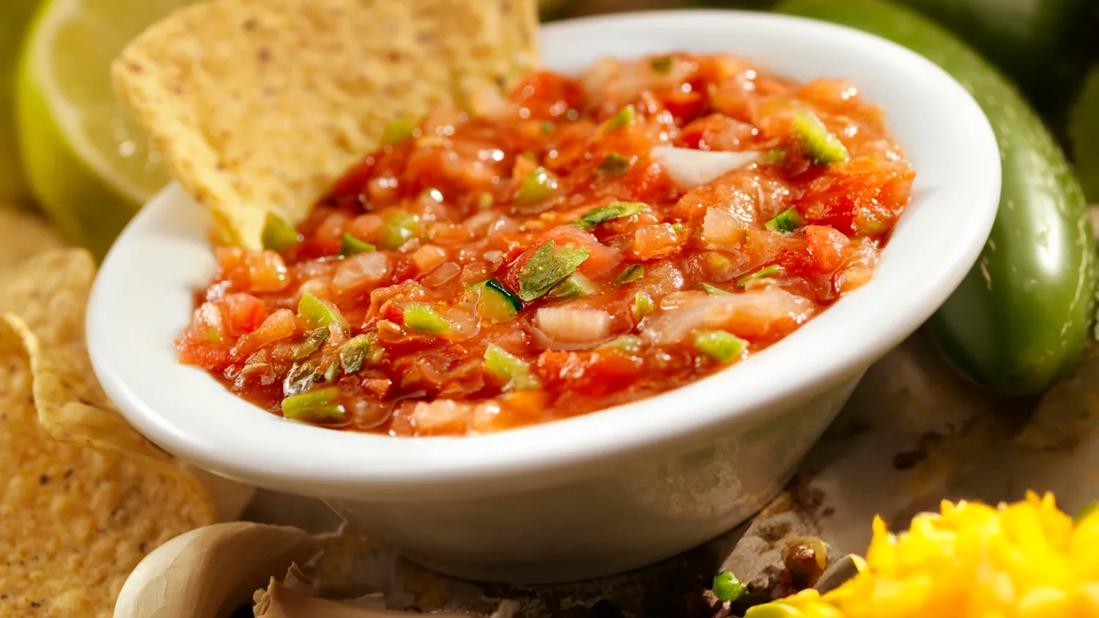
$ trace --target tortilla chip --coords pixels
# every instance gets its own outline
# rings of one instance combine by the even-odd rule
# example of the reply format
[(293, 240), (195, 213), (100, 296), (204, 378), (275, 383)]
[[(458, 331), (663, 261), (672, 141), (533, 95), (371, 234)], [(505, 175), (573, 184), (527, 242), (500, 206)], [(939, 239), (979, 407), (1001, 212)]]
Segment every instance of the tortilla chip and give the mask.
[(213, 214), (221, 241), (258, 249), (267, 212), (274, 212), (290, 223), (299, 222), (345, 170), (378, 144), (385, 125), (394, 118), (419, 118), (441, 99), (463, 100), (463, 88), (478, 83), (507, 84), (535, 65), (536, 6), (534, 0), (216, 0), (181, 10), (148, 29), (125, 49), (112, 68), (116, 89), (148, 130), (176, 179)]
[[(119, 589), (131, 569), (152, 549), (181, 532), (212, 522), (215, 517), (210, 499), (198, 482), (133, 430), (112, 410), (90, 371), (84, 346), (83, 314), (94, 268), (90, 255), (80, 250), (62, 250), (39, 254), (0, 278), (0, 311), (6, 315), (0, 326), (0, 459), (6, 462), (0, 471), (0, 615), (41, 616), (109, 616)], [(29, 361), (20, 345), (20, 337), (33, 358)], [(32, 379), (31, 364), (41, 373)]]
[(14, 266), (33, 255), (48, 250), (62, 247), (64, 244), (58, 232), (41, 217), (18, 206), (0, 203), (0, 270)]

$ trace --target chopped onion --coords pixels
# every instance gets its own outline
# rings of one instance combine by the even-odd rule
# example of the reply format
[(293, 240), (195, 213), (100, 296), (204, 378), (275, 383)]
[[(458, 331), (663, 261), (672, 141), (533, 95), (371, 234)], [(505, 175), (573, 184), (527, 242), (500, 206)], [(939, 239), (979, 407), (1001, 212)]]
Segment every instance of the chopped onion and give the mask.
[(610, 333), (610, 316), (606, 311), (599, 309), (588, 309), (565, 307), (545, 307), (538, 309), (535, 318), (536, 326), (546, 338), (549, 348), (569, 348), (593, 346), (607, 339)]
[(723, 329), (746, 338), (777, 338), (791, 331), (814, 314), (817, 308), (812, 301), (776, 287), (770, 287), (741, 293), (722, 295), (709, 295), (704, 292), (677, 292), (674, 303), (662, 302), (662, 312), (645, 318), (641, 335), (654, 345), (669, 345), (685, 341), (695, 331), (701, 329)]
[(672, 180), (682, 190), (689, 190), (708, 183), (727, 173), (744, 167), (761, 159), (761, 153), (756, 151), (735, 152), (715, 151), (707, 151), (685, 148), (658, 146), (651, 149), (651, 157), (661, 165)]
[(421, 283), (428, 288), (435, 288), (440, 287), (448, 283), (457, 277), (461, 273), (461, 269), (455, 262), (444, 262), (432, 271), (421, 280)]
[(748, 226), (742, 219), (738, 218), (723, 208), (712, 207), (707, 209), (704, 217), (701, 235), (701, 240), (707, 248), (716, 249), (737, 249), (745, 237)]
[(348, 257), (342, 261), (333, 278), (332, 285), (341, 291), (354, 290), (379, 283), (385, 278), (389, 270), (388, 258), (385, 252), (365, 252)]

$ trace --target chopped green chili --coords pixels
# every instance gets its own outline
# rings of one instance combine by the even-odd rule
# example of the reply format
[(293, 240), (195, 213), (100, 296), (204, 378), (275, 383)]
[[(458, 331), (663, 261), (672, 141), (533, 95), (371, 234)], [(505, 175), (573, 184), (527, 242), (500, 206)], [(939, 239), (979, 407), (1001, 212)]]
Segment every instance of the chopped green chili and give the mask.
[(377, 250), (373, 244), (363, 241), (348, 233), (344, 233), (342, 237), (339, 252), (340, 255), (345, 257), (364, 252), (371, 252)]
[(263, 229), (261, 235), (261, 241), (264, 248), (280, 252), (299, 242), (301, 238), (296, 230), (283, 219), (274, 213), (268, 212), (266, 216)]
[(785, 164), (787, 157), (787, 150), (784, 148), (771, 148), (765, 152), (763, 159), (764, 163), (774, 165), (781, 165)]
[(780, 276), (785, 272), (782, 266), (777, 264), (772, 264), (767, 266), (763, 267), (758, 270), (743, 276), (736, 280), (735, 285), (738, 287), (743, 287), (752, 281), (764, 279), (775, 276)]
[(494, 323), (504, 323), (515, 317), (522, 308), (522, 302), (509, 290), (502, 283), (495, 279), (491, 279), (482, 283), (477, 305), (477, 309), (480, 316)]
[(804, 219), (795, 208), (791, 207), (783, 211), (776, 215), (765, 224), (766, 229), (777, 232), (790, 233), (805, 225)]
[(616, 152), (612, 152), (607, 154), (599, 166), (599, 171), (608, 174), (616, 175), (621, 174), (627, 171), (632, 163), (630, 159)]
[(399, 209), (390, 212), (386, 217), (381, 232), (380, 241), (383, 248), (391, 250), (397, 250), (418, 233), (420, 224), (419, 217), (404, 210)]
[(615, 201), (588, 211), (576, 221), (576, 226), (589, 230), (604, 222), (616, 219), (635, 215), (649, 208), (648, 204), (640, 202)]
[(748, 342), (728, 332), (717, 330), (699, 330), (694, 335), (694, 347), (700, 353), (714, 360), (724, 364), (730, 362), (741, 355), (747, 347)]
[(339, 352), (340, 365), (346, 375), (355, 374), (365, 366), (378, 364), (384, 355), (384, 350), (378, 344), (376, 335), (372, 333), (358, 335), (348, 340), (340, 347)]
[(425, 304), (419, 303), (411, 303), (404, 308), (403, 313), (404, 325), (412, 331), (425, 334), (439, 335), (449, 332), (451, 327), (450, 323), (434, 309)]
[(632, 124), (636, 116), (636, 112), (632, 106), (628, 105), (619, 109), (614, 116), (609, 119), (603, 124), (606, 131), (613, 131)]
[(288, 372), (283, 381), (283, 395), (288, 397), (294, 395), (307, 391), (311, 388), (318, 378), (316, 362), (308, 361), (303, 363), (295, 363)]
[(503, 384), (504, 390), (524, 390), (538, 388), (540, 384), (536, 376), (532, 375), (529, 364), (498, 346), (490, 343), (487, 347), (484, 354), (484, 369), (494, 378)]
[(526, 173), (515, 196), (515, 205), (520, 208), (529, 207), (543, 202), (553, 197), (557, 192), (559, 185), (557, 178), (550, 172), (543, 167), (538, 166)]
[(327, 301), (321, 299), (310, 293), (303, 293), (298, 305), (298, 314), (313, 328), (325, 328), (334, 323), (340, 326), (343, 330), (347, 330), (349, 326), (346, 320), (335, 306)]
[(623, 285), (638, 281), (644, 277), (644, 265), (635, 263), (627, 266), (618, 275), (615, 280), (616, 284)]
[(315, 328), (305, 333), (304, 337), (297, 342), (291, 345), (290, 352), (290, 357), (294, 360), (301, 360), (311, 355), (319, 349), (329, 337), (329, 329), (325, 326)]
[(387, 123), (383, 130), (381, 141), (382, 145), (390, 145), (402, 142), (414, 136), (416, 128), (416, 124), (405, 118), (398, 118)]
[(794, 116), (792, 129), (804, 153), (813, 163), (821, 165), (848, 161), (850, 156), (844, 145), (837, 136), (830, 132), (819, 118), (811, 112), (805, 111)]
[(343, 405), (338, 402), (340, 389), (334, 386), (313, 391), (301, 393), (284, 398), (281, 403), (281, 408), (284, 416), (289, 419), (312, 422), (322, 422), (343, 421), (347, 416)]
[(636, 318), (639, 319), (653, 312), (655, 308), (654, 302), (650, 294), (644, 291), (639, 291), (634, 295), (633, 311)]
[(619, 350), (634, 354), (640, 352), (644, 341), (639, 336), (630, 334), (624, 334), (599, 346), (600, 349), (610, 349)]
[(717, 599), (723, 602), (731, 602), (736, 600), (742, 596), (747, 592), (747, 587), (736, 578), (736, 576), (729, 571), (721, 571), (714, 576), (712, 584), (712, 592)]
[(596, 287), (593, 282), (581, 273), (575, 272), (554, 287), (547, 293), (546, 297), (555, 300), (567, 300), (589, 296), (596, 291)]
[(589, 249), (568, 245), (558, 248), (554, 240), (550, 240), (539, 246), (520, 271), (518, 277), (520, 287), (518, 297), (527, 303), (545, 295), (550, 289), (573, 273), (589, 256)]
[(673, 67), (673, 57), (669, 55), (653, 58), (651, 61), (651, 67), (653, 71), (662, 74), (670, 73)]

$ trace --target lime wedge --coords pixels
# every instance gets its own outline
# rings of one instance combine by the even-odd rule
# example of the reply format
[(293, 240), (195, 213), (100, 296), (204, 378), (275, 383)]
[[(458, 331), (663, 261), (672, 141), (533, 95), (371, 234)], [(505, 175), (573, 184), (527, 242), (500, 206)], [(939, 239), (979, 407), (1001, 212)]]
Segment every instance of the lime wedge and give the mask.
[(14, 83), (14, 71), (24, 30), (34, 11), (38, 0), (4, 0), (0, 5), (0, 203), (22, 200), (28, 197), (27, 191), (18, 157), (15, 127), (13, 121), (14, 116), (12, 87)]
[(17, 123), (21, 156), (33, 193), (65, 236), (101, 256), (136, 210), (169, 180), (143, 134), (114, 96), (109, 71), (110, 64), (132, 38), (149, 25), (191, 0), (46, 0), (38, 10), (23, 48), (17, 72), (16, 89)]

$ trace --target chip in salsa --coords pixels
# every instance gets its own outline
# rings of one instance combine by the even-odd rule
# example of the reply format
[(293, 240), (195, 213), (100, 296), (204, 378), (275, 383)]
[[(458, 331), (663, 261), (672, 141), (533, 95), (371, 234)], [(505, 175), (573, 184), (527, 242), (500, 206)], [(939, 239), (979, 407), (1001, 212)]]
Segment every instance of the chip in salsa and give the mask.
[(914, 172), (885, 126), (882, 111), (862, 98), (856, 85), (836, 78), (797, 83), (734, 56), (675, 53), (628, 60), (602, 59), (577, 78), (535, 70), (504, 95), (486, 89), (466, 110), (441, 102), (419, 123), (397, 118), (384, 130), (382, 145), (351, 168), (296, 228), (270, 214), (264, 228), (265, 250), (217, 247), (218, 274), (199, 298), (192, 323), (178, 340), (180, 360), (209, 370), (234, 392), (278, 415), (331, 427), (409, 436), (485, 433), (565, 418), (654, 395), (709, 375), (775, 343), (873, 275), (880, 250), (909, 200)]

